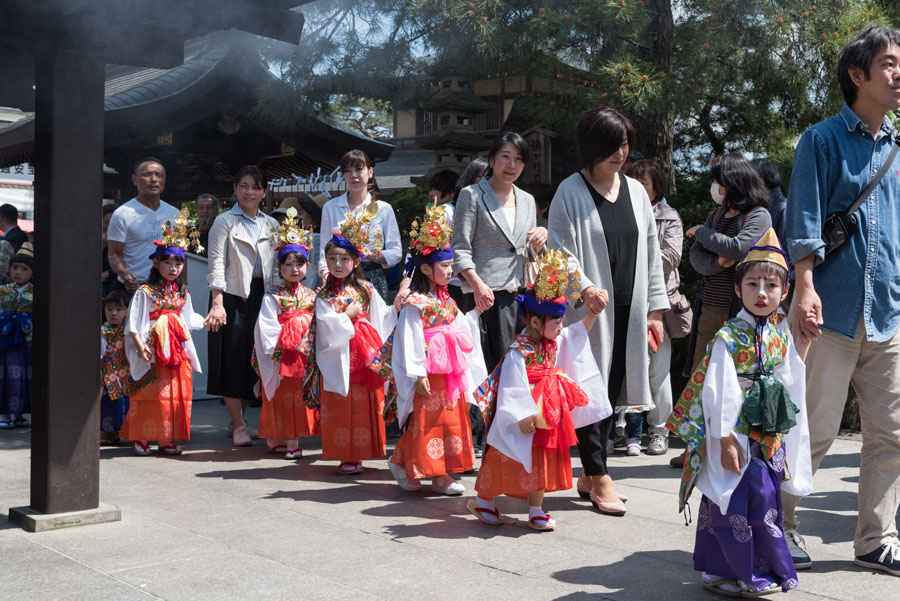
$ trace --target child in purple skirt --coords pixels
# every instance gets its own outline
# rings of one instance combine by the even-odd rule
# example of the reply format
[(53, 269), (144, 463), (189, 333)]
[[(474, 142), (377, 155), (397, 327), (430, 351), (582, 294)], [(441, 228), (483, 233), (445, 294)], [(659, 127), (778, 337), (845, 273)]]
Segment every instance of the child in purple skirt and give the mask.
[(755, 597), (796, 588), (797, 576), (782, 529), (781, 487), (794, 495), (806, 495), (813, 491), (805, 400), (805, 369), (788, 333), (780, 331), (770, 320), (787, 293), (788, 264), (773, 229), (769, 229), (753, 246), (736, 271), (736, 291), (744, 307), (737, 316), (724, 324), (708, 347), (705, 356), (692, 375), (666, 426), (688, 444), (680, 495), (681, 511), (695, 485), (703, 494), (698, 513), (693, 567), (702, 573), (704, 590), (729, 597)]

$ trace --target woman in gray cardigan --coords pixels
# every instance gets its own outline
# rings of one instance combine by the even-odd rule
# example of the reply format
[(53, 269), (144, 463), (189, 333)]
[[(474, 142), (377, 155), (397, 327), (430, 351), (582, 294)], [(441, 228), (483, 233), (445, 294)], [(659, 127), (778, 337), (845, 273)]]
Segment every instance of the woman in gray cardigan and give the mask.
[(464, 296), (462, 310), (468, 311), (476, 307), (481, 310), (482, 347), (487, 370), (492, 371), (514, 339), (517, 331), (517, 309), (515, 298), (523, 281), (527, 245), (538, 251), (543, 249), (547, 235), (546, 228), (537, 228), (534, 197), (514, 185), (529, 158), (529, 149), (523, 138), (514, 132), (503, 132), (494, 142), (488, 154), (489, 172), (478, 183), (461, 190), (457, 200), (451, 244), (454, 255), (454, 272), (461, 276)]
[[(649, 330), (663, 340), (662, 313), (668, 306), (654, 216), (646, 191), (640, 183), (619, 173), (634, 138), (634, 128), (628, 119), (614, 109), (604, 108), (586, 112), (578, 124), (575, 136), (581, 170), (561, 182), (551, 205), (549, 219), (551, 247), (558, 247), (572, 255), (574, 266), (582, 272), (581, 293), (586, 306), (595, 311), (603, 311), (589, 334), (593, 354), (600, 370), (606, 379), (610, 403), (620, 411), (629, 407), (638, 411), (652, 408), (647, 359)], [(616, 414), (600, 422), (577, 429), (578, 446), (583, 468), (578, 484), (579, 493), (589, 498), (603, 514), (624, 515), (625, 507), (607, 470), (606, 444)], [(583, 318), (587, 308), (582, 307), (568, 312), (564, 321), (571, 323)]]

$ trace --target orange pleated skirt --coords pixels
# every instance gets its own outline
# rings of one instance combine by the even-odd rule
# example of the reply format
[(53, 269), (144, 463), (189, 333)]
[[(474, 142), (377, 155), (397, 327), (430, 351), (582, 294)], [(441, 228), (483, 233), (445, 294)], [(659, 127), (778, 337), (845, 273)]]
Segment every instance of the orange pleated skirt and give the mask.
[(272, 399), (268, 399), (264, 389), (260, 419), (259, 434), (260, 438), (277, 440), (296, 439), (300, 437), (316, 436), (320, 434), (319, 426), (315, 421), (315, 412), (305, 404), (303, 399), (302, 378), (291, 378), (283, 377)]
[(382, 413), (384, 401), (384, 388), (380, 386), (373, 390), (364, 385), (351, 383), (348, 397), (322, 390), (320, 396), (320, 417), (323, 460), (356, 461), (383, 457), (386, 453), (385, 423)]
[(165, 366), (154, 363), (150, 366), (159, 378), (155, 381), (148, 384), (130, 395), (130, 404), (120, 433), (121, 437), (130, 440), (169, 442), (190, 440), (190, 431), (192, 400), (192, 369), (188, 361), (183, 361), (179, 366)]
[(493, 447), (488, 447), (483, 459), (476, 481), (475, 488), (479, 496), (485, 499), (490, 499), (496, 496), (505, 495), (526, 500), (530, 493), (541, 491), (549, 492), (568, 489), (572, 487), (571, 459), (568, 452), (563, 453), (536, 447), (532, 447), (532, 471), (528, 474), (522, 464), (508, 457)]
[(432, 394), (426, 397), (415, 394), (413, 411), (409, 417), (406, 429), (397, 444), (391, 459), (392, 463), (404, 467), (409, 478), (419, 479), (451, 473), (460, 473), (472, 469), (475, 463), (467, 403), (459, 396), (450, 400), (447, 390), (446, 378), (442, 373), (428, 376)]

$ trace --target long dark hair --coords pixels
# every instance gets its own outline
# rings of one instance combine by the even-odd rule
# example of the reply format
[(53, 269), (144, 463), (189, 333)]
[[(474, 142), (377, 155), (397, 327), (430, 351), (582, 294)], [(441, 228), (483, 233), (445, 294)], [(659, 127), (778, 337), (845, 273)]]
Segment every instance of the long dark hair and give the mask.
[(760, 176), (750, 161), (740, 153), (727, 153), (713, 158), (710, 164), (713, 179), (727, 190), (724, 203), (727, 208), (745, 213), (759, 206), (768, 208), (770, 204), (770, 197), (760, 180)]
[[(187, 267), (186, 261), (180, 257), (175, 257), (183, 262), (183, 268), (181, 272), (174, 282), (178, 287), (178, 294), (183, 298), (187, 295), (188, 288), (186, 275)], [(155, 287), (160, 287), (161, 283), (165, 280), (161, 275), (155, 264), (153, 264), (147, 281), (148, 285)], [(164, 257), (158, 260), (162, 260)]]
[[(351, 285), (364, 299), (363, 305), (368, 309), (370, 298), (368, 289), (359, 282), (367, 281), (365, 274), (360, 265), (357, 265), (344, 280), (344, 285)], [(324, 251), (326, 256), (331, 249), (335, 248), (339, 248), (330, 241), (325, 246)], [(329, 271), (326, 275), (325, 289), (329, 285), (333, 277)]]

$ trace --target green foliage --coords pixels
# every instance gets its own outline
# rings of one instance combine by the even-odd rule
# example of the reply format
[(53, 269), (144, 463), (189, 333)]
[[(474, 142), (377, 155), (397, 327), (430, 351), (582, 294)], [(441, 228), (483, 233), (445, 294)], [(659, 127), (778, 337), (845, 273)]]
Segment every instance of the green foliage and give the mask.
[(335, 120), (358, 131), (369, 138), (390, 138), (393, 133), (393, 114), (390, 102), (370, 98), (347, 95), (338, 95), (329, 105), (328, 112)]
[(394, 209), (401, 235), (405, 241), (410, 225), (414, 219), (424, 215), (425, 207), (429, 200), (429, 187), (425, 185), (421, 185), (416, 187), (403, 189), (393, 194), (386, 200), (392, 205)]

